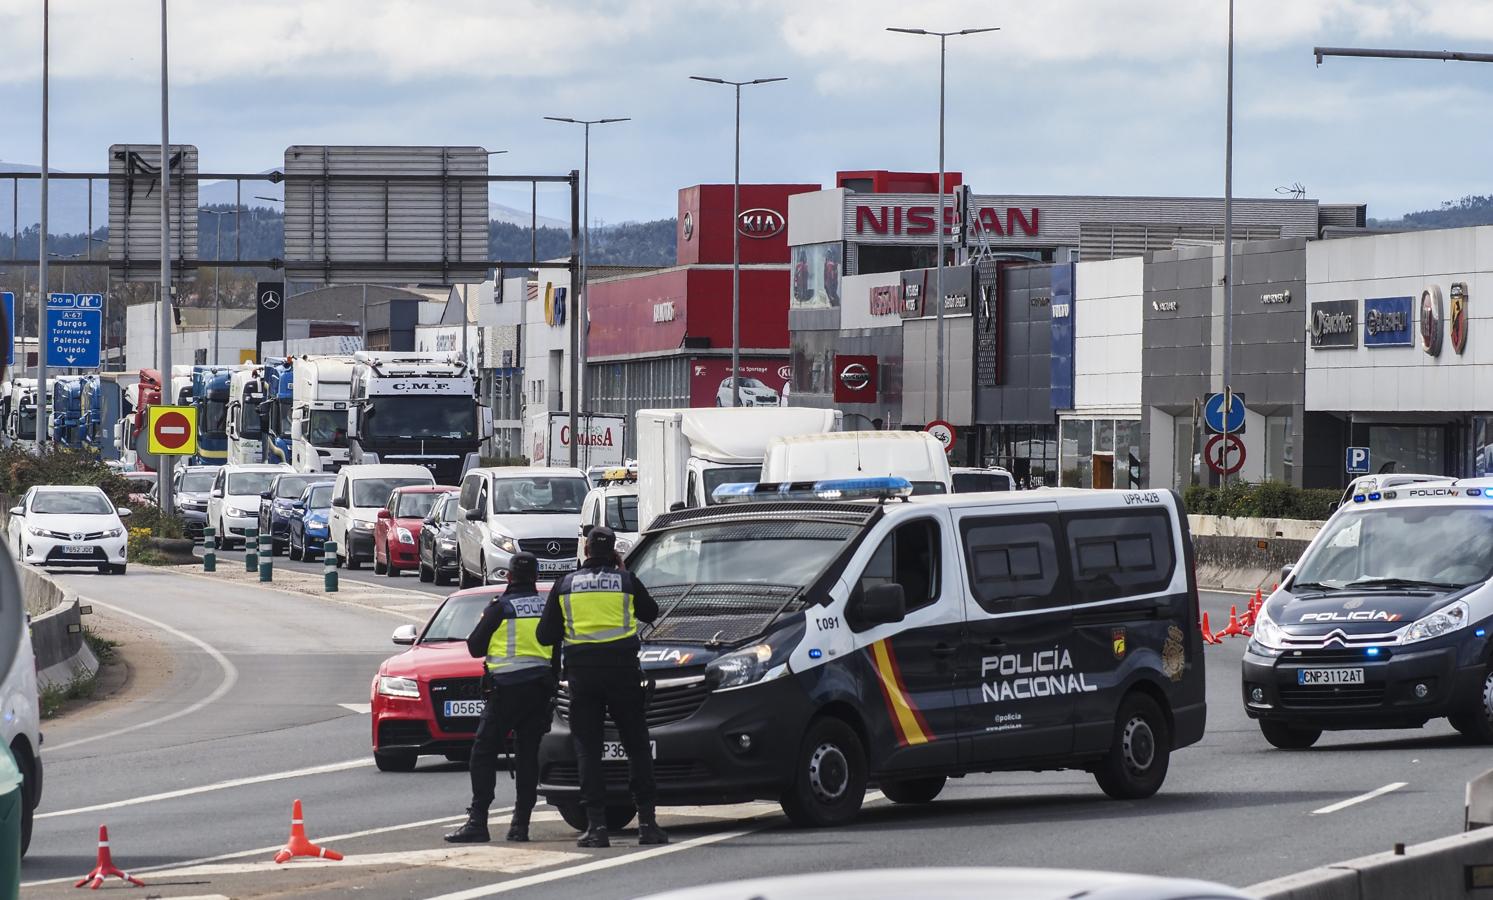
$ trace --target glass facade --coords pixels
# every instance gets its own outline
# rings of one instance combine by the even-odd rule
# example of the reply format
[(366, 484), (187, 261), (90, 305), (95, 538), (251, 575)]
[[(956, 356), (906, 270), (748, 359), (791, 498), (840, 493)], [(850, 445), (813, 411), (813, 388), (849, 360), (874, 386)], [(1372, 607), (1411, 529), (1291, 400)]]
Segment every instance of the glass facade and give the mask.
[(1140, 420), (1107, 418), (1064, 418), (1061, 423), (1060, 487), (1139, 489), (1143, 484), (1145, 455), (1141, 443), (1141, 425)]
[(981, 444), (984, 448), (983, 465), (1004, 467), (1011, 472), (1018, 488), (1056, 485), (1058, 480), (1058, 430), (1056, 425), (996, 425), (981, 427)]
[(1444, 426), (1376, 425), (1368, 426), (1370, 459), (1375, 473), (1454, 474), (1447, 455), (1447, 430)]

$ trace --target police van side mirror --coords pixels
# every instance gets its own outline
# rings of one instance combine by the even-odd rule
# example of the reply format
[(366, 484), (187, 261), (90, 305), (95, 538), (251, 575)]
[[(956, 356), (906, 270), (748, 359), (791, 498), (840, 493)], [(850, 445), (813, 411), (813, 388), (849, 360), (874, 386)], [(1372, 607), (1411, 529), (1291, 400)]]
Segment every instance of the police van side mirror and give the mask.
[(904, 588), (899, 584), (894, 583), (874, 586), (864, 591), (847, 612), (847, 619), (854, 619), (854, 624), (863, 627), (900, 622), (906, 617), (906, 606)]
[(1282, 584), (1289, 578), (1294, 569), (1294, 565), (1284, 565), (1281, 570), (1280, 580)]

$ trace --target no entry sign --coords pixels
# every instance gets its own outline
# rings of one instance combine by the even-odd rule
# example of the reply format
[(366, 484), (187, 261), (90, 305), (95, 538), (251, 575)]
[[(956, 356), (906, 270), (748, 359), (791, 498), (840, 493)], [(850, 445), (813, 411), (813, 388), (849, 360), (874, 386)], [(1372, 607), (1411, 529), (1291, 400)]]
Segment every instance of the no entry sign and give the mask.
[(153, 406), (148, 409), (148, 451), (153, 454), (168, 455), (190, 455), (196, 452), (197, 412), (194, 406)]

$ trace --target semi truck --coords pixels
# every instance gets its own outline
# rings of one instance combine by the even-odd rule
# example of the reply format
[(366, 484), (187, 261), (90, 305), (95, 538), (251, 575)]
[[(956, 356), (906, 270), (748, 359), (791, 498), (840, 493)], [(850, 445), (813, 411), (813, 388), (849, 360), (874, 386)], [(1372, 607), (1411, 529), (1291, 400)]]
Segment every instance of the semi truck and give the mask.
[(83, 375), (62, 375), (50, 379), (51, 399), (51, 435), (54, 446), (72, 449), (81, 449), (83, 444), (82, 387)]
[(638, 410), (636, 432), (638, 455), (638, 518), (641, 531), (647, 529), (655, 517), (680, 505), (685, 508), (713, 505), (712, 492), (724, 483), (759, 481), (767, 445), (775, 438), (838, 431), (843, 415), (837, 410), (802, 408), (726, 408), (650, 409)]
[(262, 440), (262, 455), (265, 462), (292, 463), (292, 411), (294, 372), (292, 358), (266, 357), (258, 372), (260, 403), (259, 411)]
[(121, 461), (127, 469), (154, 471), (158, 468), (155, 456), (148, 452), (147, 411), (151, 406), (161, 405), (163, 397), (163, 382), (160, 372), (155, 369), (143, 368), (136, 371), (133, 382), (125, 383), (122, 390), (124, 402), (121, 416), (115, 424), (115, 442), (121, 452)]
[(344, 356), (311, 356), (287, 359), (284, 371), (276, 376), (277, 417), (288, 409), (288, 418), (275, 418), (277, 428), (288, 425), (290, 462), (296, 471), (334, 473), (349, 462), (349, 413), (354, 359)]
[(17, 445), (33, 447), (35, 443), (36, 407), (36, 380), (32, 378), (13, 378), (6, 381), (3, 388), (3, 430), (6, 446)]
[(229, 380), (229, 389), (226, 419), (227, 441), (227, 458), (230, 463), (249, 464), (264, 462), (264, 447), (261, 418), (261, 407), (263, 400), (262, 373), (260, 367), (245, 367), (231, 373)]
[(191, 465), (223, 465), (228, 459), (228, 444), (227, 413), (232, 369), (221, 366), (193, 366), (190, 377), (190, 403), (197, 409), (197, 451), (191, 458)]
[(349, 459), (351, 463), (415, 463), (429, 468), (438, 484), (457, 484), (465, 471), (480, 464), (480, 444), (492, 430), (491, 410), (477, 402), (475, 380), (470, 367), (455, 354), (418, 354), (367, 351), (355, 354), (348, 419)]
[(84, 447), (91, 450), (103, 461), (114, 462), (121, 459), (121, 448), (116, 439), (116, 424), (125, 414), (125, 386), (138, 378), (136, 373), (103, 373), (84, 376), (82, 386), (82, 441)]

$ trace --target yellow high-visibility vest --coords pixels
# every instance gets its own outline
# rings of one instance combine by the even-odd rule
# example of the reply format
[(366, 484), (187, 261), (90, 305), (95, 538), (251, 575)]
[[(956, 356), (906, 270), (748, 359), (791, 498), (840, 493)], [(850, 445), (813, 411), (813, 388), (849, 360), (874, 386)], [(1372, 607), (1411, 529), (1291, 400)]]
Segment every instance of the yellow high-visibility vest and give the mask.
[(625, 591), (623, 574), (616, 572), (583, 570), (572, 576), (570, 592), (561, 595), (560, 601), (565, 621), (565, 640), (572, 644), (591, 644), (615, 642), (635, 636), (638, 630), (633, 611), (633, 596)]

